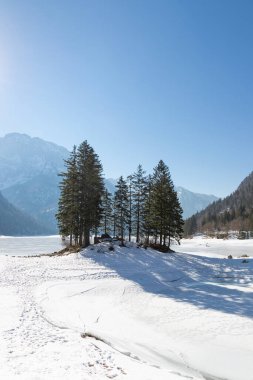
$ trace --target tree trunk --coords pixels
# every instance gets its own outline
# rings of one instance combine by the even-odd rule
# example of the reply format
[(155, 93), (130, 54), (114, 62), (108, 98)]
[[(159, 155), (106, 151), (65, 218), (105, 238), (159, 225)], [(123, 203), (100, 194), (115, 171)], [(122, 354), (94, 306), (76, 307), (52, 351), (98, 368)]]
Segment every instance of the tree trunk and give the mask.
[(130, 243), (131, 240), (131, 227), (129, 227), (129, 234), (128, 239)]
[(138, 197), (137, 212), (137, 222), (136, 235), (136, 239), (137, 243), (139, 242), (140, 238), (140, 200)]
[(150, 240), (150, 230), (148, 230), (147, 237), (147, 242), (149, 246)]
[(84, 247), (88, 247), (90, 244), (90, 235), (89, 231), (90, 233), (89, 229), (86, 228), (84, 232)]
[(163, 235), (162, 237), (162, 232), (160, 232), (159, 242), (161, 242), (158, 244), (162, 245), (162, 241)]
[(104, 223), (105, 221), (104, 230), (104, 234), (107, 234), (107, 216), (105, 213), (105, 218)]

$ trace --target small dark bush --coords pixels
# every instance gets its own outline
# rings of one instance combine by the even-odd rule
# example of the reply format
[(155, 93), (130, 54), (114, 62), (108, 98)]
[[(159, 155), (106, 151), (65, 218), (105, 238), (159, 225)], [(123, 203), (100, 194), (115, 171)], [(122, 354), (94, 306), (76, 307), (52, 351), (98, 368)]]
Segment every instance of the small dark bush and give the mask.
[(156, 250), (160, 252), (166, 253), (171, 252), (171, 251), (168, 246), (164, 245), (156, 244), (151, 243), (153, 244), (150, 244), (150, 246), (151, 248)]

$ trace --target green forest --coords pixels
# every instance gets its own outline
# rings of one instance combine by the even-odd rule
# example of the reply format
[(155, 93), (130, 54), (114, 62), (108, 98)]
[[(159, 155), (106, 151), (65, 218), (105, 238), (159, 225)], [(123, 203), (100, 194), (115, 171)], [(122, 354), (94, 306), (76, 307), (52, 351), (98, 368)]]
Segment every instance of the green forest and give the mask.
[(197, 232), (201, 232), (210, 235), (214, 235), (217, 237), (226, 237), (230, 231), (234, 231), (238, 232), (240, 238), (252, 237), (253, 233), (253, 172), (243, 180), (235, 192), (223, 199), (220, 199), (210, 205), (205, 209), (186, 220), (184, 226), (185, 236), (190, 236)]

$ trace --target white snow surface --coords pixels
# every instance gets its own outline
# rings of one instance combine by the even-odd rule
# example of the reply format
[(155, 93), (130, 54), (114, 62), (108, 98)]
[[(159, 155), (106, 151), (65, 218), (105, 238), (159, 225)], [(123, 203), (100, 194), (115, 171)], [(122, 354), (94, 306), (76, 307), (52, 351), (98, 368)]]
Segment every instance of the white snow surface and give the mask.
[(253, 257), (253, 239), (242, 240), (238, 239), (227, 239), (223, 240), (212, 238), (205, 237), (205, 235), (201, 235), (192, 239), (182, 239), (180, 245), (175, 245), (170, 247), (178, 252), (192, 253), (196, 255), (211, 257), (227, 257), (231, 255), (235, 258), (239, 258), (245, 255)]
[[(66, 256), (42, 257), (16, 257), (0, 256), (0, 287), (1, 305), (0, 332), (1, 336), (0, 357), (0, 379), (75, 379), (94, 380), (101, 379), (152, 380), (253, 380), (253, 259), (229, 259), (209, 252), (207, 257), (199, 252), (195, 255), (181, 252), (165, 254), (144, 248), (115, 246), (115, 251), (109, 251), (109, 242), (84, 249), (81, 253)], [(183, 241), (180, 250), (198, 244), (196, 239)], [(219, 252), (228, 248), (223, 241), (214, 242)], [(234, 241), (230, 241), (230, 252), (232, 252)], [(251, 249), (247, 241), (245, 252)], [(203, 245), (203, 251), (209, 248)]]

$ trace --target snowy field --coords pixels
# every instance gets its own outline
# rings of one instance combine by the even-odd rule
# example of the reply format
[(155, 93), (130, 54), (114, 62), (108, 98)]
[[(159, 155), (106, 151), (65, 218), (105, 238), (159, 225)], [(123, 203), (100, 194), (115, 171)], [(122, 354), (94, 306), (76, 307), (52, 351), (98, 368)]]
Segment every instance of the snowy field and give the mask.
[(60, 257), (0, 257), (0, 281), (1, 311), (0, 326), (1, 337), (0, 354), (0, 379), (81, 379), (86, 380), (109, 379), (144, 380), (253, 380), (253, 259), (225, 259), (228, 254), (236, 256), (235, 252), (250, 251), (249, 241), (240, 241), (240, 250), (237, 241), (220, 241), (208, 240), (209, 248), (203, 240), (183, 240), (181, 247), (172, 247), (187, 251), (196, 250), (197, 255), (181, 253), (163, 254), (150, 250), (115, 247), (115, 252), (109, 252), (106, 244), (100, 245), (98, 250), (91, 247), (78, 254)]
[(174, 251), (190, 253), (210, 257), (228, 257), (228, 255), (232, 255), (235, 259), (244, 255), (253, 257), (253, 239), (243, 240), (234, 239), (224, 240), (208, 238), (202, 238), (201, 236), (193, 239), (182, 239), (179, 247), (177, 244), (171, 247)]

